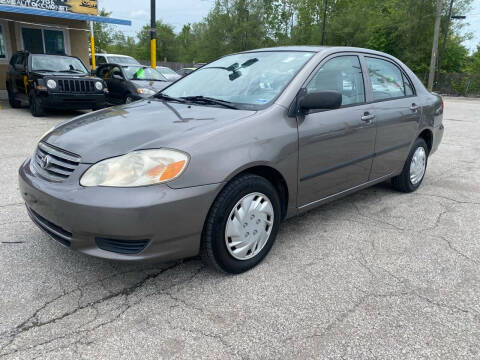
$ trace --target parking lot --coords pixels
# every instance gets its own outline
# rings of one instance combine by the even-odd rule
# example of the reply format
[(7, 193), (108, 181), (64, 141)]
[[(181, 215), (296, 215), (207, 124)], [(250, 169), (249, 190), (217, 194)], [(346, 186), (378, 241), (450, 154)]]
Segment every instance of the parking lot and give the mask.
[(204, 267), (197, 258), (173, 264), (135, 265), (111, 262), (72, 252), (51, 240), (31, 223), (18, 192), (17, 170), (24, 159), (32, 153), (40, 136), (58, 122), (79, 114), (71, 112), (55, 113), (43, 118), (33, 118), (27, 109), (11, 110), (5, 101), (0, 102), (0, 316), (0, 359), (186, 359), (209, 358), (234, 359), (393, 359), (480, 359), (480, 100), (447, 98), (445, 102), (445, 136), (439, 150), (431, 157), (424, 184), (415, 194), (401, 194), (382, 184), (329, 204), (282, 224), (276, 244), (264, 262), (251, 271), (238, 276), (222, 275)]

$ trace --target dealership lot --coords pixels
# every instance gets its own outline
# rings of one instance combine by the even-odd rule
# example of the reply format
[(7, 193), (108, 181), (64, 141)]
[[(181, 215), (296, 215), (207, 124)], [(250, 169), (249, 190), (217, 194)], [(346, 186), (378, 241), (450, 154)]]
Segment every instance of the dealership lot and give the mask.
[(254, 270), (238, 276), (223, 275), (205, 268), (197, 258), (173, 264), (134, 265), (110, 262), (75, 253), (52, 241), (30, 222), (18, 191), (17, 170), (24, 159), (32, 153), (40, 136), (55, 124), (80, 113), (55, 113), (43, 118), (32, 118), (27, 109), (11, 110), (5, 102), (0, 102), (0, 185), (0, 359), (101, 359), (220, 358), (224, 359), (321, 358), (375, 359), (397, 358), (468, 359), (480, 357), (480, 100), (448, 98), (445, 102), (445, 136), (438, 152), (432, 156), (424, 183), (417, 193), (401, 194), (382, 184), (317, 209), (283, 224), (276, 243), (268, 257)]

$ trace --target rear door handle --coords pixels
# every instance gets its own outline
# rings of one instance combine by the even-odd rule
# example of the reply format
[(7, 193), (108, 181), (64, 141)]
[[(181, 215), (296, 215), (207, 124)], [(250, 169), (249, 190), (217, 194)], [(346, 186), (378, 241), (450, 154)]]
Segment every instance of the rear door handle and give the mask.
[(371, 114), (367, 112), (361, 117), (362, 122), (363, 121), (369, 123), (374, 119), (375, 119), (376, 116), (373, 114)]
[(414, 103), (410, 106), (410, 109), (413, 111), (417, 111), (419, 108), (419, 106)]

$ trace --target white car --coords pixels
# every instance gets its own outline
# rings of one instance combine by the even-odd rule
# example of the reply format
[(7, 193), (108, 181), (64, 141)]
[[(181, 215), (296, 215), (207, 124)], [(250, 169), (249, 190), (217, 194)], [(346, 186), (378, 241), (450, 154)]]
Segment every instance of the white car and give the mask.
[(171, 69), (167, 67), (161, 66), (157, 66), (156, 69), (159, 72), (170, 81), (175, 81), (183, 77)]
[(117, 54), (96, 54), (95, 57), (97, 66), (108, 63), (112, 63), (126, 65), (140, 65), (140, 64), (137, 60), (130, 56), (123, 55)]

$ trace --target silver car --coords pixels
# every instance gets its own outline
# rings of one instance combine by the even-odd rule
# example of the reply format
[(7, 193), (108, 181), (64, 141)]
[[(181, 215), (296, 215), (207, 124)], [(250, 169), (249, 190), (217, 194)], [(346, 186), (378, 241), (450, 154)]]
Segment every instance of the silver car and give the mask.
[(167, 261), (199, 255), (214, 268), (231, 273), (241, 273), (260, 263), (273, 246), (280, 224), (283, 220), (345, 195), (389, 179), (395, 188), (404, 192), (416, 191), (424, 178), (428, 158), (438, 147), (443, 135), (443, 102), (439, 96), (429, 93), (413, 73), (399, 60), (387, 54), (360, 48), (330, 47), (281, 47), (256, 50), (226, 56), (205, 66), (148, 99), (83, 115), (58, 125), (42, 138), (32, 157), (26, 160), (20, 169), (20, 189), (33, 222), (54, 239), (70, 248), (93, 256), (126, 261)]

